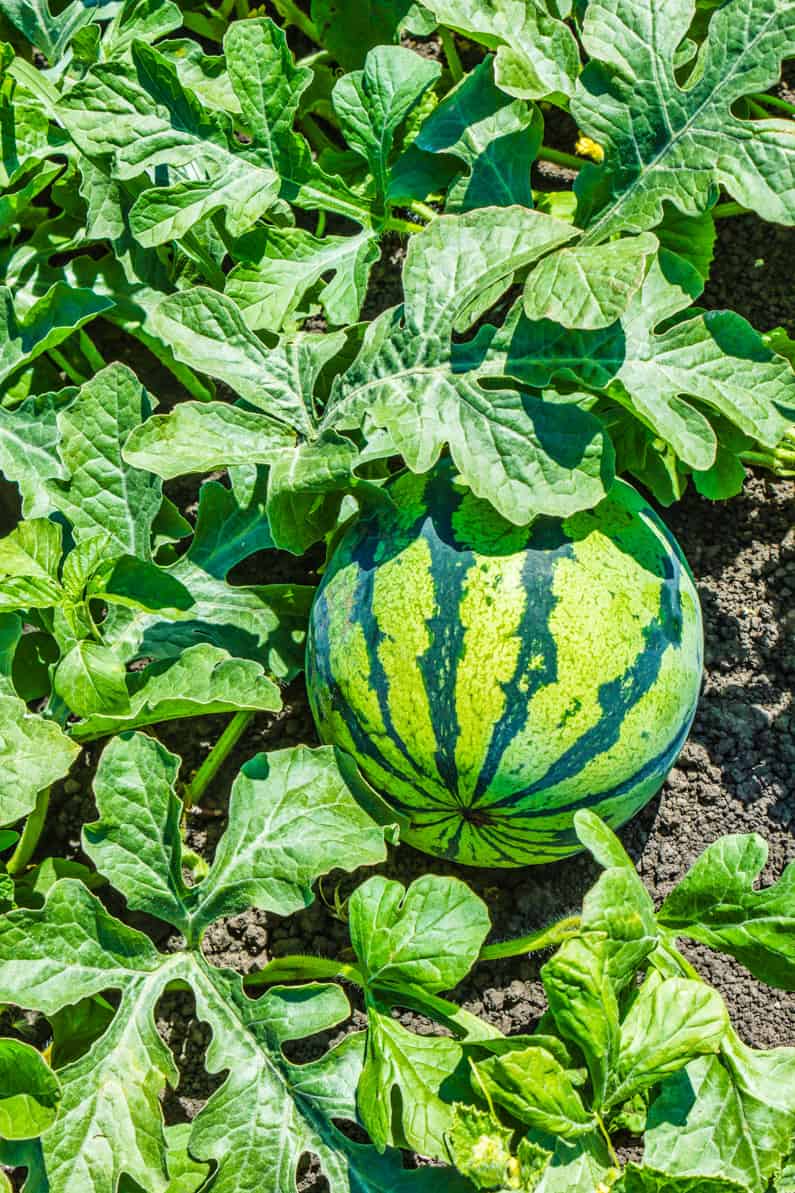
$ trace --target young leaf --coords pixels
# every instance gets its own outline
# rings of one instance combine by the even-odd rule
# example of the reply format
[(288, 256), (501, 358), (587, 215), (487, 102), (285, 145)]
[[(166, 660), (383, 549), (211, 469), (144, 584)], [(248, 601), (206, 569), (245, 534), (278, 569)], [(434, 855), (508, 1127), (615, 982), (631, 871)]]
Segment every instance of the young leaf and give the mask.
[(66, 775), (80, 750), (66, 736), (57, 724), (28, 711), (24, 702), (13, 695), (0, 694), (0, 825), (11, 824), (28, 814), (34, 808), (37, 793)]
[(73, 712), (80, 716), (88, 716), (98, 713), (126, 716), (130, 710), (130, 702), (126, 684), (126, 671), (121, 658), (109, 647), (101, 643), (85, 640), (77, 642), (59, 662), (54, 673), (53, 686), (55, 692)]
[[(451, 1158), (458, 1171), (468, 1178), (477, 1189), (489, 1190), (515, 1187), (533, 1190), (550, 1159), (550, 1152), (528, 1143), (530, 1165), (521, 1165), (519, 1156), (512, 1156), (511, 1145), (515, 1132), (504, 1127), (490, 1111), (485, 1111), (473, 1106), (456, 1104), (448, 1137)], [(518, 1173), (520, 1184), (515, 1185)]]
[(497, 51), (495, 61), (495, 80), (498, 86), (512, 96), (528, 99), (542, 98), (549, 95), (571, 96), (580, 64), (578, 48), (572, 32), (562, 21), (551, 15), (544, 0), (422, 0), (439, 22)]
[(767, 859), (767, 844), (756, 834), (733, 834), (724, 837), (708, 847), (664, 902), (658, 913), (658, 922), (675, 933), (684, 935), (733, 955), (758, 978), (780, 988), (795, 991), (795, 863), (789, 864), (776, 884), (756, 892), (753, 886)]
[(407, 48), (396, 46), (380, 46), (367, 53), (363, 70), (348, 73), (338, 80), (332, 92), (332, 102), (343, 133), (350, 147), (367, 161), (378, 196), (383, 203), (387, 193), (389, 173), (389, 160), (397, 130), (426, 91), (439, 77), (441, 70), (439, 64), (425, 59)]
[(659, 1096), (650, 1106), (645, 1139), (645, 1162), (674, 1177), (701, 1176), (735, 1183), (750, 1193), (765, 1193), (769, 1180), (789, 1153), (795, 1122), (795, 1048), (778, 1048), (761, 1052), (749, 1048), (731, 1030), (725, 1036), (719, 1056), (699, 1058), (664, 1082)]
[(216, 714), (246, 709), (253, 711), (277, 711), (282, 705), (278, 687), (264, 674), (262, 666), (252, 660), (232, 658), (223, 650), (206, 642), (186, 649), (178, 658), (153, 663), (141, 671), (128, 673), (126, 679), (129, 706), (127, 710), (114, 713), (106, 706), (69, 727), (70, 736), (76, 741), (85, 741), (142, 726), (191, 716)]
[(534, 206), (530, 177), (531, 167), (540, 147), (543, 131), (543, 120), (538, 108), (521, 100), (511, 99), (493, 83), (493, 59), (489, 57), (477, 66), (452, 90), (423, 123), (413, 145), (429, 153), (454, 155), (468, 167), (467, 172), (453, 182), (446, 192), (445, 212), (467, 211), (482, 206)]
[(23, 319), (17, 317), (10, 292), (4, 286), (0, 288), (0, 382), (23, 366), (29, 364), (44, 352), (58, 345), (76, 330), (113, 305), (111, 301), (85, 288), (73, 289), (58, 282), (27, 310)]
[(409, 1147), (424, 1155), (444, 1159), (448, 1156), (444, 1137), (453, 1125), (453, 1102), (469, 1095), (469, 1073), (463, 1062), (463, 1051), (460, 1043), (448, 1038), (415, 1034), (368, 1002), (368, 1031), (364, 1063), (357, 1091), (357, 1104), (362, 1121), (376, 1146), (382, 1151), (389, 1145)]
[(672, 201), (682, 212), (694, 216), (713, 204), (719, 185), (766, 220), (794, 223), (795, 155), (789, 120), (774, 118), (751, 122), (733, 113), (735, 103), (750, 92), (764, 91), (778, 79), (781, 60), (795, 53), (795, 37), (788, 0), (731, 0), (713, 13), (696, 63), (685, 86), (676, 79), (673, 57), (692, 24), (696, 0), (667, 0), (662, 10), (657, 0), (591, 0), (585, 11), (581, 37), (591, 60), (581, 75), (570, 109), (579, 126), (605, 150), (603, 165), (587, 164), (577, 176), (578, 223), (587, 228), (587, 243), (598, 243), (617, 230), (638, 231), (652, 227), (661, 220), (663, 200)]
[(718, 1051), (729, 1024), (727, 1011), (718, 993), (700, 981), (678, 978), (668, 978), (660, 982), (647, 980), (632, 1004), (621, 1026), (620, 1051), (616, 1062), (614, 1081), (607, 1106), (619, 1105), (641, 1090), (658, 1083), (669, 1074), (683, 1068), (694, 1055)]
[(51, 1125), (56, 1115), (61, 1092), (59, 1079), (39, 1052), (28, 1044), (12, 1039), (0, 1039), (0, 1138), (11, 1140), (34, 1138)]
[(376, 875), (353, 891), (348, 906), (351, 941), (367, 983), (373, 988), (414, 984), (432, 992), (450, 989), (463, 979), (475, 962), (490, 927), (486, 905), (460, 880), (426, 875), (414, 881), (407, 890), (399, 883)]
[(587, 934), (604, 934), (608, 973), (616, 990), (620, 991), (626, 986), (656, 945), (659, 934), (655, 920), (653, 902), (634, 869), (615, 867), (606, 870), (584, 898), (581, 919), (581, 930)]
[(611, 950), (604, 939), (594, 936), (580, 936), (567, 941), (542, 969), (541, 974), (550, 1009), (560, 1034), (577, 1045), (584, 1054), (593, 1085), (595, 1106), (600, 1106), (605, 1098), (609, 1079), (617, 1059), (620, 1046), (619, 1014), (615, 991), (610, 976)]
[(571, 1140), (588, 1133), (594, 1128), (594, 1118), (585, 1108), (565, 1071), (556, 1059), (543, 1048), (533, 1047), (525, 1050), (489, 1058), (474, 1065), (473, 1087), (483, 1089), (493, 1101), (507, 1109), (511, 1116), (539, 1131)]

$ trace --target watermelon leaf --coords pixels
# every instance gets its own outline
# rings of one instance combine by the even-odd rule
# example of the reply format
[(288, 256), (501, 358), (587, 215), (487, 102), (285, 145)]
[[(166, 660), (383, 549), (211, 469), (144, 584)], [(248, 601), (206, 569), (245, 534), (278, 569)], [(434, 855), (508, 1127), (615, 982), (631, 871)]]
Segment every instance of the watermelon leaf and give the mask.
[(778, 1171), (789, 1150), (795, 1123), (795, 1049), (782, 1047), (764, 1051), (749, 1049), (731, 1029), (724, 1037), (719, 1055), (699, 1058), (664, 1081), (658, 1098), (650, 1106), (645, 1142), (645, 1158), (649, 1165), (679, 1178), (705, 1177), (733, 1182), (752, 1193), (764, 1193), (772, 1175)]
[(0, 1039), (0, 1134), (6, 1140), (32, 1139), (49, 1127), (55, 1119), (61, 1094), (61, 1086), (58, 1078), (39, 1052), (28, 1044), (12, 1039)]
[(542, 0), (422, 0), (438, 21), (496, 51), (495, 64), (495, 80), (498, 86), (512, 96), (528, 99), (541, 98), (552, 95), (562, 98), (572, 94), (580, 63), (577, 43), (569, 27), (550, 12), (550, 6)]
[(734, 956), (757, 977), (773, 986), (789, 990), (795, 989), (795, 863), (790, 863), (776, 883), (757, 892), (753, 885), (767, 861), (767, 844), (756, 834), (725, 836), (707, 848), (664, 902), (658, 913), (658, 921), (674, 935), (686, 936)]
[[(181, 875), (180, 803), (172, 788), (179, 760), (147, 736), (135, 734), (117, 738), (104, 753), (96, 784), (101, 820), (86, 828), (85, 848), (124, 895), (130, 905), (184, 929), (189, 947), (172, 955), (159, 954), (147, 937), (115, 920), (78, 881), (63, 878), (52, 887), (42, 910), (17, 909), (0, 922), (0, 998), (49, 1014), (110, 987), (121, 991), (121, 1006), (89, 1052), (61, 1068), (62, 1111), (41, 1136), (42, 1156), (52, 1190), (111, 1191), (122, 1172), (151, 1189), (167, 1189), (167, 1147), (158, 1092), (177, 1079), (172, 1057), (155, 1030), (153, 1012), (166, 985), (179, 980), (194, 989), (199, 1015), (214, 1032), (207, 1066), (232, 1071), (195, 1120), (188, 1146), (196, 1161), (215, 1161), (221, 1189), (230, 1189), (249, 1179), (274, 1190), (290, 1187), (301, 1153), (309, 1147), (335, 1176), (340, 1189), (424, 1189), (428, 1180), (421, 1174), (403, 1173), (397, 1153), (378, 1154), (369, 1146), (351, 1143), (332, 1122), (332, 1117), (355, 1118), (354, 1094), (361, 1061), (361, 1035), (355, 1034), (320, 1059), (301, 1066), (285, 1060), (281, 1043), (332, 1027), (349, 1014), (348, 1001), (338, 987), (313, 983), (296, 989), (277, 986), (256, 1002), (245, 997), (239, 977), (210, 967), (198, 948), (200, 937), (214, 920), (255, 903), (283, 913), (310, 902), (313, 879), (341, 860), (340, 845), (345, 843), (346, 868), (377, 862), (384, 857), (383, 832), (358, 808), (336, 769), (333, 751), (297, 749), (252, 759), (240, 777), (231, 801), (229, 825), (209, 874), (196, 888), (185, 888)], [(305, 802), (306, 816), (296, 818), (298, 797)], [(265, 1108), (279, 1107), (276, 1119)]]
[(363, 424), (366, 431), (384, 428), (389, 434), (389, 454), (399, 450), (412, 471), (426, 472), (435, 462), (446, 443), (464, 480), (477, 495), (486, 497), (507, 518), (521, 525), (538, 513), (561, 515), (590, 504), (604, 494), (612, 476), (612, 452), (592, 415), (578, 405), (576, 393), (562, 401), (555, 395), (484, 386), (478, 368), (462, 369), (456, 365), (453, 332), (463, 332), (507, 290), (515, 275), (574, 236), (573, 228), (551, 217), (519, 207), (483, 209), (437, 219), (412, 239), (403, 271), (404, 307), (387, 311), (372, 323), (354, 365), (337, 378), (322, 425), (348, 431)]
[(675, 55), (691, 25), (696, 8), (695, 0), (667, 0), (662, 8), (657, 0), (588, 0), (582, 24), (582, 40), (591, 60), (580, 76), (571, 105), (574, 119), (605, 152), (602, 165), (587, 164), (577, 176), (578, 223), (587, 229), (586, 243), (597, 244), (619, 230), (638, 232), (652, 227), (661, 220), (664, 199), (688, 215), (697, 215), (713, 205), (721, 185), (734, 198), (767, 219), (789, 224), (795, 222), (793, 191), (795, 156), (789, 120), (774, 118), (752, 121), (735, 113), (736, 103), (751, 92), (764, 92), (778, 77), (781, 60), (795, 53), (795, 31), (790, 0), (731, 0), (714, 11), (689, 78), (682, 85), (675, 74)]

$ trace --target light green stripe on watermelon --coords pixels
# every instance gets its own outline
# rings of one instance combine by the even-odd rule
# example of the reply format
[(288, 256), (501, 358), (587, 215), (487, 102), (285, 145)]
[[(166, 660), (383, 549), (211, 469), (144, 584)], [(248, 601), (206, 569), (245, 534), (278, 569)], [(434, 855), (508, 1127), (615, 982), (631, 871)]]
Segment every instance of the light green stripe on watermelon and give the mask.
[[(387, 682), (386, 702), (391, 723), (390, 748), (395, 739), (411, 745), (408, 762), (404, 754), (392, 748), (382, 752), (405, 773), (413, 775), (412, 764), (416, 772), (431, 779), (434, 787), (443, 793), (444, 786), (436, 768), (436, 743), (427, 696), (417, 661), (431, 648), (431, 634), (427, 625), (437, 608), (429, 548), (424, 538), (416, 538), (399, 554), (384, 561), (374, 574), (373, 586), (372, 613), (382, 637), (375, 649)], [(391, 682), (391, 677), (398, 677), (399, 682)]]
[(527, 594), (522, 582), (523, 555), (516, 554), (496, 560), (477, 555), (465, 576), (459, 614), (464, 627), (462, 655), (456, 670), (455, 700), (460, 731), (455, 750), (455, 758), (459, 779), (459, 796), (463, 804), (471, 804), (495, 726), (503, 716), (506, 706), (506, 696), (503, 686), (509, 682), (515, 671), (521, 644), (517, 632), (527, 601)]

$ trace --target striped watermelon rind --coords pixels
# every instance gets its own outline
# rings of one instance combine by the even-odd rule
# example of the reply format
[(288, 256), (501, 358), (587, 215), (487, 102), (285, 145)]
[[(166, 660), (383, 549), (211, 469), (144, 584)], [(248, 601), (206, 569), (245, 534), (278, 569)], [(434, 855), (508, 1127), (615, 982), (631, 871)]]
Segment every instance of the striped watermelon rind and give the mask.
[(554, 861), (579, 850), (572, 817), (579, 808), (593, 808), (614, 828), (626, 822), (657, 792), (681, 749), (695, 713), (702, 671), (703, 636), (699, 601), (691, 573), (673, 536), (635, 489), (619, 480), (598, 507), (563, 519), (540, 517), (528, 527), (515, 527), (457, 481), (451, 463), (443, 460), (428, 474), (402, 473), (388, 484), (394, 507), (384, 504), (362, 515), (344, 534), (323, 578), (311, 613), (306, 662), (310, 701), (321, 739), (350, 752), (371, 784), (409, 822), (402, 838), (423, 851), (470, 865), (501, 867)]

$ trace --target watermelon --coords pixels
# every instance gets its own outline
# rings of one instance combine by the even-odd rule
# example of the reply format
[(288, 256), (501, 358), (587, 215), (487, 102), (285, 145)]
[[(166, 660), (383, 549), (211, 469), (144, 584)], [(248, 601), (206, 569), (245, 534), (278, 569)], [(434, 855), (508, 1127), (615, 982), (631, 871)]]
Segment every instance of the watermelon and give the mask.
[(655, 512), (629, 484), (617, 480), (598, 507), (562, 519), (541, 515), (527, 527), (514, 526), (457, 480), (453, 466), (444, 459), (425, 475), (402, 472), (386, 486), (392, 501), (367, 510), (346, 530), (333, 554), (313, 604), (307, 648), (307, 689), (320, 737), (350, 753), (371, 785), (408, 823), (401, 837), (423, 851), (470, 865), (501, 867), (550, 862), (580, 849), (573, 827), (575, 811), (590, 807), (616, 828), (638, 811), (658, 790), (681, 749), (695, 713), (702, 670), (702, 622), (695, 583), (677, 543)]

